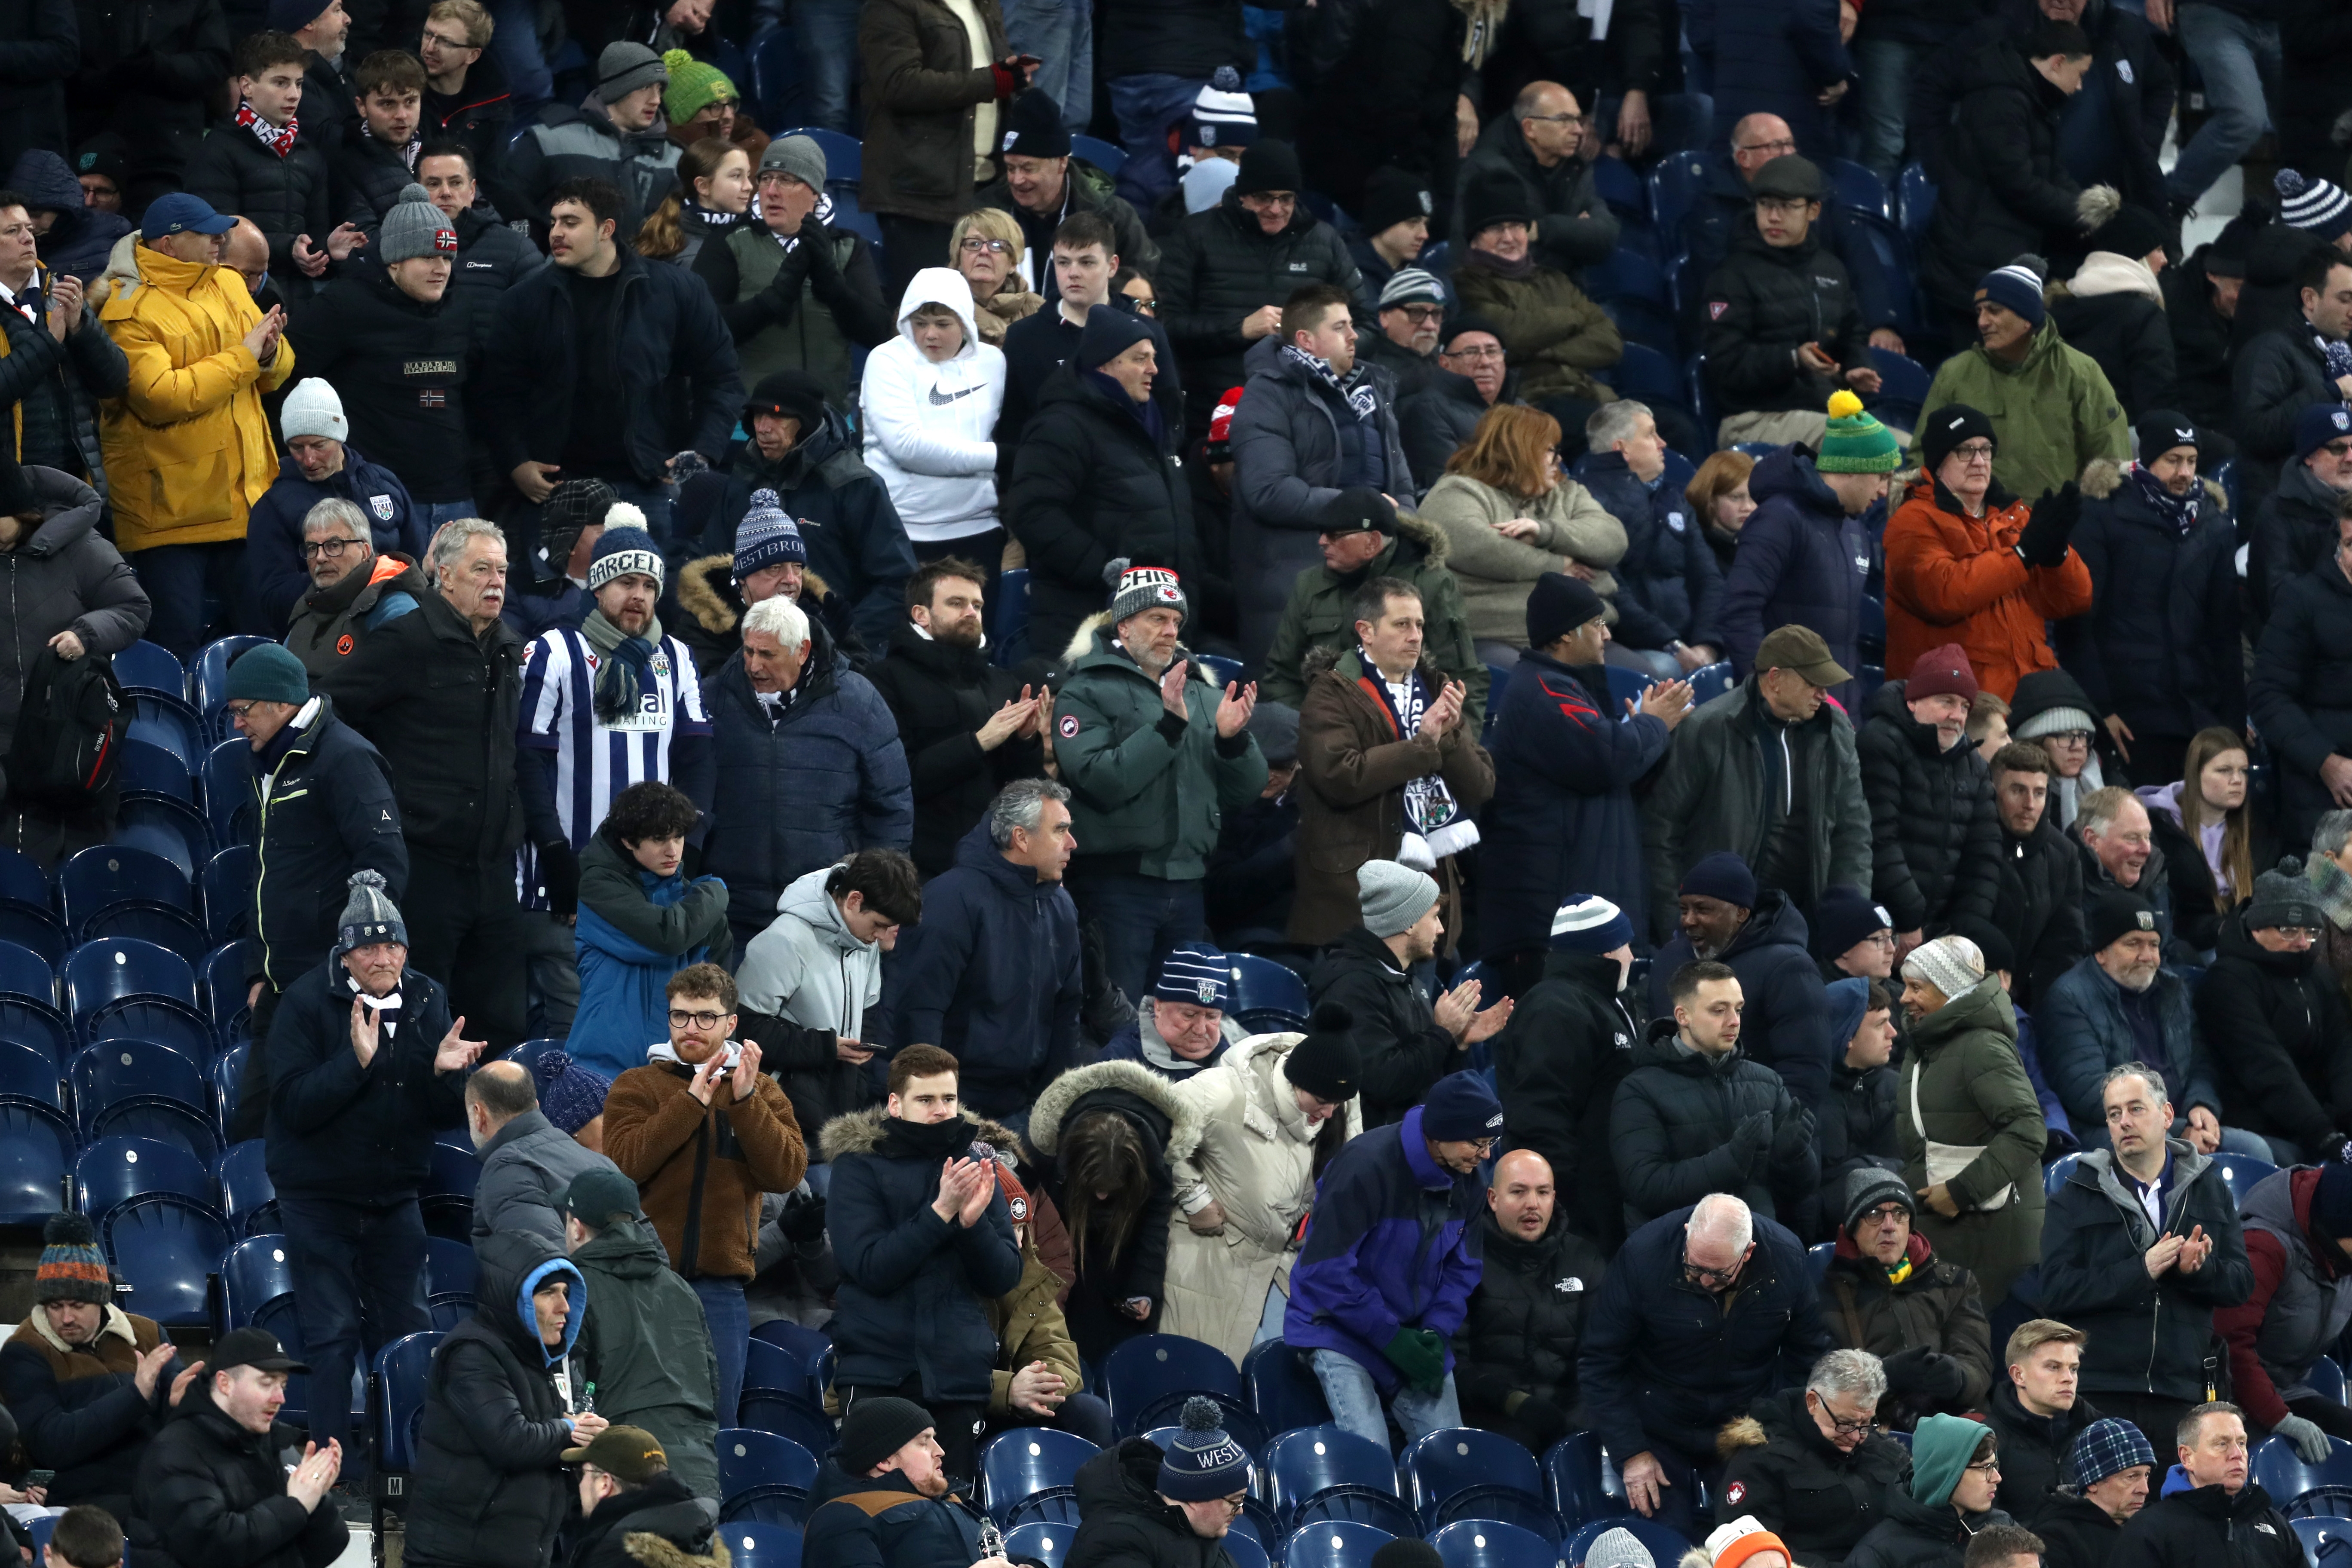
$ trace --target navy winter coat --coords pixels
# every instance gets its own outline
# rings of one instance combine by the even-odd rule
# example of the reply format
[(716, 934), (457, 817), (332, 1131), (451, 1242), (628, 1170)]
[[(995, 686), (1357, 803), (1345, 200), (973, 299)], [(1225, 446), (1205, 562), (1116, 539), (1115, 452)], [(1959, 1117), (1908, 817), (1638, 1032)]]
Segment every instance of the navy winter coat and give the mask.
[[(1745, 999), (1740, 1048), (1748, 1058), (1777, 1071), (1790, 1093), (1820, 1119), (1830, 1110), (1830, 1066), (1833, 1054), (1829, 1037), (1828, 1003), (1819, 969), (1807, 950), (1809, 932), (1806, 921), (1781, 890), (1765, 889), (1750, 917), (1718, 958), (1738, 974)], [(1678, 934), (1656, 953), (1650, 980), (1650, 1016), (1671, 1017), (1670, 981), (1675, 972), (1696, 959), (1689, 937)]]
[(908, 849), (914, 830), (909, 773), (892, 714), (866, 678), (845, 668), (821, 621), (810, 621), (811, 653), (789, 702), (772, 721), (751, 687), (739, 650), (705, 686), (717, 772), (703, 869), (726, 880), (739, 952), (771, 922), (783, 889), (800, 876), (861, 848)]
[(350, 1016), (356, 991), (341, 962), (329, 962), (297, 977), (279, 1001), (267, 1042), (272, 1100), (267, 1131), (266, 1168), (276, 1189), (382, 1207), (410, 1201), (428, 1173), (435, 1133), (462, 1124), (464, 1073), (436, 1073), (433, 1060), (452, 1023), (445, 987), (411, 966), (403, 973), (396, 1026), (364, 1068), (351, 1047)]
[(1802, 154), (1818, 161), (1833, 155), (1837, 147), (1834, 111), (1817, 103), (1821, 91), (1856, 75), (1840, 35), (1836, 0), (1686, 0), (1682, 17), (1693, 50), (1713, 63), (1716, 142), (1724, 140), (1739, 119), (1753, 113), (1771, 113), (1789, 122)]
[(2252, 716), (2280, 762), (2292, 838), (2304, 837), (2333, 803), (2318, 770), (2330, 753), (2352, 755), (2352, 585), (2339, 563), (2330, 562), (2294, 580), (2281, 591), (2257, 647), (2249, 693)]
[(1640, 817), (1633, 789), (1665, 755), (1670, 734), (1664, 721), (1644, 714), (1624, 721), (1600, 667), (1571, 668), (1533, 650), (1523, 655), (1498, 710), (1492, 744), (1496, 792), (1481, 815), (1484, 952), (1491, 954), (1546, 944), (1554, 910), (1571, 893), (1599, 894), (1624, 909), (1637, 933), (1647, 931), (1646, 879)]
[(403, 552), (417, 562), (424, 560), (430, 537), (412, 508), (410, 493), (392, 469), (367, 460), (357, 448), (346, 443), (344, 468), (322, 481), (310, 481), (289, 458), (281, 465), (278, 477), (251, 510), (247, 526), (241, 631), (282, 639), (311, 584), (301, 555), (304, 517), (320, 502), (332, 498), (354, 503), (366, 517), (377, 554)]
[[(1834, 659), (1850, 672), (1858, 671), (1861, 605), (1885, 516), (1882, 502), (1863, 517), (1851, 517), (1815, 468), (1811, 457), (1794, 447), (1784, 447), (1759, 459), (1750, 476), (1749, 493), (1759, 505), (1740, 532), (1739, 547), (1723, 593), (1720, 620), (1727, 656), (1742, 678), (1750, 672), (1759, 644), (1770, 630), (1794, 622), (1822, 636)], [(1852, 714), (1856, 710), (1856, 689), (1851, 683), (1830, 693)]]
[(1008, 862), (992, 843), (984, 817), (958, 845), (955, 867), (926, 886), (923, 919), (905, 935), (885, 981), (900, 1042), (937, 1044), (958, 1058), (963, 1102), (987, 1111), (1013, 1112), (1027, 1108), (1044, 1084), (1074, 1064), (1083, 990), (1076, 913), (1069, 894), (1060, 883), (1041, 881), (1033, 869)]
[(326, 961), (349, 890), (346, 880), (355, 869), (374, 869), (385, 878), (385, 895), (397, 906), (405, 889), (408, 857), (388, 763), (375, 747), (333, 713), (331, 700), (321, 695), (315, 716), (295, 731), (279, 760), (258, 784), (268, 796), (260, 804), (254, 936), (259, 939), (248, 963), (248, 978), (265, 975), (281, 991)]
[(1612, 635), (1631, 647), (1659, 650), (1674, 640), (1721, 647), (1722, 581), (1701, 525), (1670, 471), (1647, 485), (1632, 473), (1621, 453), (1593, 453), (1577, 464), (1576, 477), (1624, 527), (1628, 542), (1626, 552), (1611, 568), (1618, 586), (1614, 600), (1619, 617)]

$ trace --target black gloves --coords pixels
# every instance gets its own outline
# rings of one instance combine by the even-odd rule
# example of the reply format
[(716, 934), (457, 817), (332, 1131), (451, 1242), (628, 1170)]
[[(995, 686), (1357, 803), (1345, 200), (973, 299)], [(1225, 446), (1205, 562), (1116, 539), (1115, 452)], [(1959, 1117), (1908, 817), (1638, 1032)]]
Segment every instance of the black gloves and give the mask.
[(1771, 1144), (1772, 1158), (1778, 1163), (1801, 1159), (1812, 1142), (1814, 1128), (1809, 1110), (1802, 1104), (1792, 1101), (1790, 1113), (1778, 1128)]
[(824, 1234), (826, 1198), (813, 1192), (803, 1194), (797, 1192), (786, 1196), (777, 1221), (780, 1232), (790, 1240), (801, 1244), (811, 1242)]
[(1965, 1369), (1956, 1358), (1923, 1346), (1914, 1346), (1885, 1359), (1884, 1365), (1891, 1395), (1917, 1408), (1940, 1408), (1958, 1403), (1965, 1389)]
[(2031, 510), (2029, 520), (2021, 531), (2016, 548), (2021, 559), (2030, 567), (2054, 567), (2063, 563), (2071, 533), (2080, 515), (2081, 500), (2078, 486), (2071, 480), (2056, 492), (2045, 492)]
[(578, 906), (579, 871), (577, 857), (566, 839), (551, 839), (536, 846), (541, 881), (549, 897), (551, 912), (557, 916), (569, 917), (576, 914)]
[(1752, 1167), (1758, 1160), (1773, 1148), (1774, 1135), (1770, 1115), (1768, 1111), (1756, 1111), (1741, 1119), (1736, 1125), (1727, 1144), (1744, 1167)]

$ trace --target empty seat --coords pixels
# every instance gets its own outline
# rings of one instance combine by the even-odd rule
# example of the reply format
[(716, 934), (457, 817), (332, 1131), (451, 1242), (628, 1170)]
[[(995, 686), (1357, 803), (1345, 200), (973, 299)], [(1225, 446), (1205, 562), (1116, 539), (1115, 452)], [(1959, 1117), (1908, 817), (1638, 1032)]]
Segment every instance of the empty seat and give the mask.
[(804, 1518), (809, 1493), (816, 1481), (817, 1459), (798, 1443), (780, 1435), (750, 1428), (730, 1428), (718, 1434), (717, 1449), (723, 1520), (731, 1522), (751, 1520), (765, 1523), (799, 1522)]
[(468, 1144), (457, 1142), (466, 1136), (460, 1132), (437, 1135), (431, 1154), (427, 1177), (419, 1193), (419, 1204), (428, 1234), (470, 1244), (474, 1195), (480, 1175), (479, 1162)]
[(253, 1324), (271, 1303), (291, 1296), (293, 1286), (288, 1245), (283, 1235), (258, 1235), (236, 1242), (220, 1259), (219, 1268), (221, 1317), (215, 1329), (222, 1332)]
[(1093, 163), (1105, 174), (1116, 176), (1123, 166), (1128, 155), (1123, 148), (1109, 142), (1088, 135), (1073, 132), (1070, 141), (1073, 154)]
[[(1466, 1427), (1430, 1432), (1408, 1445), (1397, 1465), (1406, 1495), (1426, 1531), (1441, 1523), (1441, 1510), (1466, 1498), (1475, 1504), (1497, 1492), (1512, 1492), (1532, 1503), (1542, 1503), (1543, 1475), (1533, 1455), (1520, 1443), (1497, 1434)], [(1454, 1518), (1494, 1516), (1455, 1511), (1445, 1516)]]
[(210, 950), (198, 964), (199, 993), (205, 1015), (222, 1040), (232, 1039), (243, 1031), (243, 1026), (249, 1017), (247, 966), (253, 938), (228, 940)]
[(129, 1290), (117, 1299), (124, 1310), (167, 1326), (202, 1326), (209, 1322), (208, 1279), (230, 1244), (224, 1222), (207, 1207), (170, 1193), (149, 1193), (131, 1198), (114, 1209), (101, 1223), (100, 1234), (105, 1251)]
[[(788, 1523), (760, 1521), (730, 1521), (720, 1532), (728, 1546), (733, 1568), (800, 1568), (803, 1537), (799, 1526)], [(789, 40), (789, 29), (777, 30)]]
[(1029, 568), (1020, 567), (1003, 571), (999, 577), (996, 593), (987, 608), (993, 621), (988, 633), (994, 664), (1008, 668), (1027, 657), (1029, 614), (1028, 597)]
[(413, 1440), (415, 1421), (422, 1409), (432, 1357), (445, 1336), (430, 1331), (406, 1335), (377, 1350), (369, 1381), (368, 1412), (374, 1438), (375, 1467), (380, 1479), (373, 1489), (372, 1517), (376, 1540), (382, 1541), (384, 1507), (400, 1508), (415, 1461)]
[(186, 765), (174, 753), (146, 742), (133, 739), (126, 741), (121, 749), (119, 782), (123, 796), (146, 795), (173, 800), (193, 806), (196, 797), (195, 786)]
[(1484, 1519), (1461, 1521), (1440, 1528), (1428, 1538), (1449, 1568), (1557, 1568), (1559, 1559), (1557, 1542), (1514, 1524)]
[(1296, 972), (1271, 959), (1243, 953), (1228, 954), (1233, 994), (1231, 1012), (1249, 1028), (1265, 1031), (1305, 1027), (1312, 1009), (1305, 984)]
[(206, 820), (217, 845), (257, 845), (257, 804), (255, 794), (251, 745), (241, 736), (232, 736), (209, 749), (200, 768)]
[(1370, 1525), (1342, 1521), (1319, 1524), (1294, 1531), (1285, 1544), (1284, 1558), (1286, 1568), (1367, 1568), (1379, 1549), (1395, 1537)]
[(74, 1157), (75, 1137), (62, 1112), (43, 1103), (7, 1098), (0, 1090), (0, 1224), (39, 1226), (67, 1206), (67, 1188)]
[(230, 1144), (224, 1152), (218, 1168), (223, 1213), (233, 1232), (243, 1237), (257, 1237), (282, 1230), (273, 1186), (266, 1167), (266, 1146), (258, 1138)]
[(242, 1041), (215, 1059), (209, 1071), (215, 1095), (216, 1125), (225, 1141), (234, 1141), (245, 1066), (253, 1047), (251, 1041)]
[(125, 691), (152, 691), (184, 702), (186, 673), (177, 658), (165, 647), (142, 638), (110, 656), (113, 672)]
[(217, 1211), (216, 1193), (211, 1171), (183, 1148), (148, 1139), (117, 1135), (98, 1140), (84, 1150), (75, 1164), (77, 1201), (81, 1213), (101, 1219), (121, 1204), (147, 1192), (173, 1193)]
[(813, 1453), (826, 1453), (835, 1446), (835, 1424), (819, 1405), (802, 1394), (747, 1388), (739, 1401), (738, 1420), (740, 1426), (791, 1438)]
[(1055, 1523), (1034, 1522), (1022, 1525), (1005, 1534), (1004, 1553), (1011, 1561), (1033, 1560), (1045, 1564), (1046, 1568), (1061, 1568), (1075, 1534), (1075, 1526)]
[(840, 132), (820, 127), (803, 127), (778, 132), (779, 137), (806, 137), (816, 142), (825, 159), (826, 182), (828, 188), (836, 184), (857, 184), (862, 179), (862, 143), (857, 138)]
[(177, 1103), (208, 1118), (211, 1108), (210, 1089), (198, 1061), (170, 1047), (135, 1039), (110, 1039), (83, 1048), (68, 1065), (68, 1077), (74, 1091), (76, 1110), (87, 1131), (100, 1112), (125, 1101), (161, 1100)]
[(1350, 1490), (1397, 1496), (1396, 1472), (1385, 1447), (1331, 1425), (1284, 1432), (1267, 1447), (1265, 1467), (1268, 1499), (1278, 1519), (1290, 1523), (1308, 1501), (1336, 1492)]
[(0, 1037), (0, 1099), (30, 1100), (62, 1112), (66, 1104), (60, 1065), (46, 1043), (37, 1045)]
[(74, 1043), (63, 1020), (55, 1011), (26, 997), (0, 994), (0, 1041), (17, 1043), (44, 1051), (59, 1070), (71, 1055)]
[(232, 843), (218, 850), (205, 865), (199, 879), (205, 927), (213, 945), (227, 943), (251, 933), (259, 863), (256, 849), (248, 844)]
[(1034, 1495), (1049, 1492), (1074, 1493), (1075, 1475), (1080, 1465), (1099, 1451), (1093, 1444), (1073, 1435), (1045, 1427), (1018, 1427), (993, 1435), (982, 1447), (978, 1457), (982, 1502), (1002, 1526), (1014, 1505)]
[(1171, 1334), (1147, 1334), (1119, 1343), (1104, 1361), (1102, 1375), (1115, 1430), (1127, 1436), (1175, 1418), (1185, 1396), (1194, 1394), (1222, 1395), (1238, 1407), (1242, 1400), (1237, 1367), (1223, 1352), (1202, 1342)]
[(193, 964), (176, 953), (149, 942), (122, 939), (110, 939), (81, 944), (66, 956), (63, 973), (67, 1013), (77, 1030), (100, 1007), (127, 997), (152, 997), (176, 1003), (200, 1017)]
[(1278, 1340), (1254, 1345), (1244, 1357), (1242, 1371), (1248, 1405), (1267, 1432), (1281, 1433), (1297, 1427), (1327, 1425), (1333, 1419), (1318, 1381), (1286, 1343)]
[(37, 905), (10, 898), (0, 898), (0, 939), (36, 952), (54, 969), (62, 963), (69, 943), (62, 921), (47, 906), (46, 900)]
[(52, 965), (35, 950), (0, 939), (0, 995), (28, 999), (54, 1011), (56, 1007), (56, 981)]
[(59, 869), (59, 908), (68, 927), (79, 938), (91, 918), (116, 908), (150, 906), (193, 913), (195, 905), (189, 876), (170, 861), (142, 850), (114, 845), (98, 845), (71, 856)]

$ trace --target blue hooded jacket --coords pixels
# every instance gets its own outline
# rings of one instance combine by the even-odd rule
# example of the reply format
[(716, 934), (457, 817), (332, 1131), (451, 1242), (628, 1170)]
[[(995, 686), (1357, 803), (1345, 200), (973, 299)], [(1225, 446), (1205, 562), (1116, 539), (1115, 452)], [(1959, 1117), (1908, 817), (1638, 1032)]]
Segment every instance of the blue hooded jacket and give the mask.
[[(565, 1048), (574, 1060), (611, 1076), (645, 1064), (646, 1046), (667, 1037), (667, 984), (677, 971), (709, 957), (708, 943), (681, 952), (662, 952), (631, 937), (583, 899), (578, 906), (574, 944), (581, 989), (578, 1012)], [(714, 876), (688, 880), (681, 872), (664, 877), (638, 868), (634, 874), (646, 901), (658, 909), (680, 903), (698, 883), (725, 884)]]
[[(1720, 623), (1729, 656), (1740, 678), (1749, 674), (1763, 637), (1782, 625), (1799, 624), (1821, 635), (1835, 660), (1850, 673), (1858, 673), (1862, 603), (1885, 516), (1883, 500), (1863, 517), (1847, 516), (1836, 494), (1822, 478), (1810, 455), (1784, 447), (1759, 459), (1750, 476), (1750, 494), (1759, 505), (1743, 527), (1721, 601)], [(1858, 711), (1856, 688), (1851, 682), (1830, 692), (1851, 715)]]
[[(1403, 1327), (1432, 1329), (1450, 1341), (1460, 1328), (1483, 1271), (1474, 1227), (1486, 1184), (1483, 1173), (1455, 1176), (1434, 1163), (1422, 1131), (1423, 1107), (1415, 1106), (1398, 1123), (1368, 1131), (1342, 1147), (1319, 1184), (1305, 1243), (1292, 1274), (1283, 1339), (1296, 1350), (1330, 1349), (1348, 1355), (1367, 1369), (1385, 1397), (1402, 1385), (1401, 1373), (1382, 1352)], [(1449, 1342), (1445, 1363), (1450, 1373), (1454, 1356)]]

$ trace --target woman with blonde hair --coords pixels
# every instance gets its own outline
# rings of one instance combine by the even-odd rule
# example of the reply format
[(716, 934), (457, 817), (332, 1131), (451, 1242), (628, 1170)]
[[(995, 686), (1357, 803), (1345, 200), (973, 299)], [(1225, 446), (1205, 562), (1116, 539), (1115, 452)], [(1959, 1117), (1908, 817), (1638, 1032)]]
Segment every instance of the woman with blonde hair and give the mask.
[(2159, 786), (2142, 786), (2135, 792), (2147, 809), (2158, 849), (2163, 857), (2178, 938), (2206, 954), (2215, 950), (2224, 915), (2252, 894), (2255, 875), (2276, 862), (2280, 848), (2267, 823), (2260, 820), (2250, 797), (2250, 760), (2244, 737), (2224, 727), (2210, 727), (2192, 736), (2185, 755), (2182, 779)]
[(1527, 647), (1526, 604), (1537, 580), (1547, 573), (1562, 572), (1584, 579), (1607, 601), (1617, 586), (1605, 570), (1622, 555), (1628, 544), (1623, 526), (1580, 485), (1564, 476), (1559, 458), (1560, 426), (1550, 415), (1519, 405), (1499, 404), (1486, 411), (1422, 503), (1420, 516), (1444, 530), (1449, 545), (1448, 563), (1457, 578), (1477, 655), (1486, 663), (1511, 668)]
[(953, 229), (948, 263), (970, 282), (982, 341), (1001, 348), (1011, 324), (1038, 310), (1044, 303), (1041, 294), (1027, 290), (1024, 279), (1024, 242), (1019, 223), (1010, 213), (995, 207), (982, 207), (965, 215)]
[(722, 237), (742, 222), (753, 195), (752, 155), (740, 146), (713, 135), (698, 141), (680, 154), (677, 184), (644, 223), (635, 240), (636, 249), (649, 259), (667, 260), (690, 269), (704, 241), (715, 234)]

